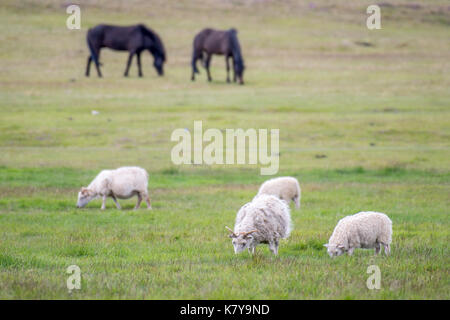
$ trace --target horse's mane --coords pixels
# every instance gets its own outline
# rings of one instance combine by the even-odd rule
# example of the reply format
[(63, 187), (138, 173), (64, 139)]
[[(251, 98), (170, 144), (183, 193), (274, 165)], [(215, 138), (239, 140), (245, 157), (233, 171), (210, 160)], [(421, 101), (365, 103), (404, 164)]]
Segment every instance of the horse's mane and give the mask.
[(237, 36), (237, 30), (233, 28), (229, 30), (230, 41), (231, 45), (231, 49), (236, 66), (241, 70), (238, 71), (243, 71), (244, 67), (244, 62), (242, 57), (240, 45)]
[(162, 57), (163, 61), (167, 60), (166, 59), (166, 55), (165, 51), (164, 46), (159, 36), (154, 31), (142, 24), (140, 24), (137, 26), (141, 29), (142, 33), (150, 37), (154, 44), (154, 49), (157, 54)]

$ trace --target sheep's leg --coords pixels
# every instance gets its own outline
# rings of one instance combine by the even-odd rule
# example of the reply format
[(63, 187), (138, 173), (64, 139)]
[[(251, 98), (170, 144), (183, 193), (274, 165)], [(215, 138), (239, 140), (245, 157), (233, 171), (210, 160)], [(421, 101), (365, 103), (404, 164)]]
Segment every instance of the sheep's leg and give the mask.
[(269, 248), (272, 253), (276, 255), (275, 249), (273, 244), (271, 244), (273, 243), (269, 244)]
[(117, 198), (113, 195), (111, 195), (112, 198), (116, 205), (117, 209), (119, 209), (120, 211), (121, 207), (119, 203), (118, 204)]
[(354, 248), (349, 248), (348, 253), (349, 257), (350, 256), (353, 254)]
[(279, 254), (278, 253), (278, 242), (276, 241), (277, 242), (273, 242), (269, 244), (269, 248), (271, 252), (275, 255)]
[(253, 255), (255, 252), (255, 247), (249, 247), (248, 250), (249, 253)]
[(136, 210), (140, 208), (141, 200), (142, 202), (142, 197), (140, 193), (137, 194), (138, 199), (136, 205), (134, 209)]
[(300, 207), (300, 201), (298, 196), (295, 196), (293, 200), (295, 204), (295, 206), (298, 210)]
[(384, 248), (384, 251), (387, 256), (390, 254), (390, 245), (388, 244), (383, 244)]
[(148, 194), (144, 194), (143, 197), (146, 202), (147, 206), (147, 209), (150, 210), (152, 209), (150, 200)]
[(378, 255), (380, 253), (381, 249), (381, 245), (378, 243), (377, 242), (375, 249), (375, 255)]
[(108, 196), (104, 195), (102, 197), (102, 203), (101, 210), (104, 210), (106, 206), (106, 201), (107, 197)]

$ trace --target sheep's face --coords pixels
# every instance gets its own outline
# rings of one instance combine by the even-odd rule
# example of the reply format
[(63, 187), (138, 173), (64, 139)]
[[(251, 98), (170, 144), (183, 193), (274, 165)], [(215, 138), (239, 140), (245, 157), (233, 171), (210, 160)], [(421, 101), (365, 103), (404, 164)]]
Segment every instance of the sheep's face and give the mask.
[(254, 236), (253, 238), (252, 233), (257, 232), (257, 230), (252, 230), (252, 231), (236, 233), (231, 229), (228, 227), (225, 228), (230, 232), (229, 236), (232, 240), (232, 243), (234, 247), (235, 254), (237, 254), (243, 251), (244, 249), (252, 247), (254, 240)]
[(95, 193), (92, 191), (86, 188), (82, 187), (79, 193), (78, 192), (77, 208), (82, 208), (86, 206), (91, 200), (95, 198)]
[(234, 247), (235, 254), (237, 254), (250, 247), (253, 242), (253, 237), (252, 235), (240, 234), (236, 236), (231, 236), (232, 238), (232, 243)]
[(334, 258), (333, 257), (339, 256), (345, 253), (345, 247), (341, 245), (336, 246), (336, 245), (325, 244), (324, 246), (327, 247), (327, 251), (330, 256), (330, 257)]

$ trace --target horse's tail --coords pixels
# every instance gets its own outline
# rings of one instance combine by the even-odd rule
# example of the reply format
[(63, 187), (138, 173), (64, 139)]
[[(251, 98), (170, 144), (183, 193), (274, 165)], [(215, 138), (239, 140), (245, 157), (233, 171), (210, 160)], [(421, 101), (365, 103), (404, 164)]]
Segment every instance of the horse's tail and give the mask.
[(197, 67), (197, 63), (196, 63), (198, 59), (202, 59), (202, 52), (199, 53), (199, 50), (197, 50), (198, 44), (197, 46), (198, 39), (198, 35), (194, 40), (193, 46), (192, 59), (191, 63), (192, 67), (194, 73), (200, 73)]
[(98, 57), (96, 53), (90, 40), (90, 33), (91, 29), (89, 29), (86, 40), (87, 40), (87, 44), (91, 54), (91, 56), (97, 66), (101, 65), (98, 59)]

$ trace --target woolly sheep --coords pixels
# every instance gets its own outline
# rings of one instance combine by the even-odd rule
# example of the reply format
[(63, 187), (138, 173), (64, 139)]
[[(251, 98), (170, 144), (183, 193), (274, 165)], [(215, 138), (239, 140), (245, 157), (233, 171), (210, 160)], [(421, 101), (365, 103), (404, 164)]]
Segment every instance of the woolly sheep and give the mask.
[(351, 256), (355, 248), (363, 248), (367, 249), (374, 248), (376, 256), (381, 250), (381, 245), (383, 245), (385, 254), (389, 256), (390, 250), (390, 245), (392, 238), (392, 221), (385, 214), (377, 212), (360, 212), (356, 214), (342, 218), (336, 226), (329, 240), (328, 244), (324, 245), (327, 249), (329, 255), (332, 257), (341, 255), (346, 252)]
[(147, 190), (148, 186), (148, 174), (145, 169), (138, 167), (123, 167), (113, 170), (104, 170), (99, 173), (94, 180), (90, 183), (88, 187), (82, 187), (78, 195), (77, 208), (81, 208), (87, 205), (92, 200), (99, 197), (102, 197), (102, 204), (101, 209), (104, 210), (107, 197), (111, 197), (114, 201), (118, 209), (121, 209), (117, 199), (128, 199), (136, 195), (138, 198), (135, 209), (138, 209), (142, 200), (146, 201), (148, 209), (151, 209), (150, 201)]
[(296, 208), (300, 208), (301, 190), (297, 179), (292, 177), (278, 177), (265, 181), (261, 186), (258, 192), (257, 196), (264, 194), (273, 195), (285, 201), (289, 204), (291, 200), (294, 201)]
[(261, 243), (267, 243), (272, 253), (278, 254), (279, 239), (289, 237), (291, 229), (291, 224), (290, 211), (288, 205), (283, 201), (272, 195), (262, 195), (255, 198), (250, 202), (241, 207), (237, 214), (235, 224), (234, 231), (227, 227), (230, 232), (230, 236), (236, 254), (241, 252), (247, 248), (249, 253), (253, 254), (257, 245)]

